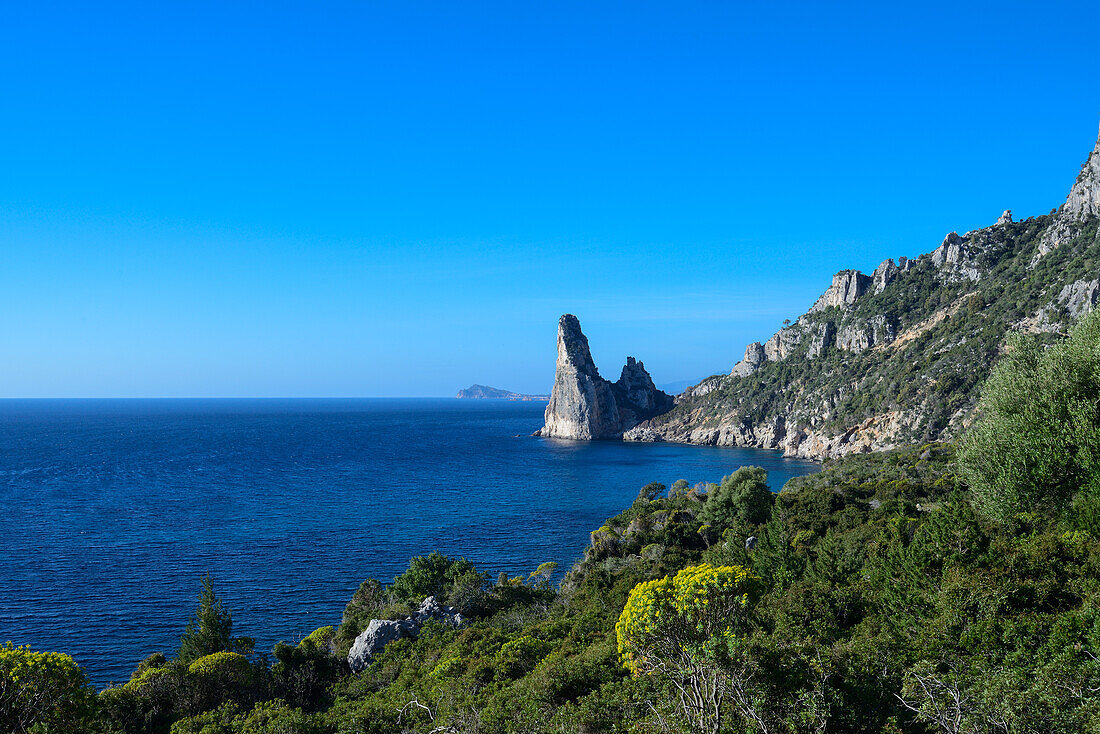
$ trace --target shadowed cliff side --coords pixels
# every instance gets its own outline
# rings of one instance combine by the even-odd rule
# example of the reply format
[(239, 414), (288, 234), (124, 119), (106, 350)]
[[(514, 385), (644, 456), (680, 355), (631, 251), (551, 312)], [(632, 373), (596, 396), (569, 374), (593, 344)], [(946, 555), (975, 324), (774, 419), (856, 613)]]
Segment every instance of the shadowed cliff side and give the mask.
[(642, 363), (629, 356), (618, 381), (613, 383), (601, 377), (593, 361), (588, 342), (575, 315), (567, 314), (560, 317), (557, 338), (557, 358), (555, 383), (545, 414), (545, 426), (535, 434), (540, 436), (584, 440), (622, 438), (622, 433), (643, 421), (671, 410), (674, 398), (657, 389)]

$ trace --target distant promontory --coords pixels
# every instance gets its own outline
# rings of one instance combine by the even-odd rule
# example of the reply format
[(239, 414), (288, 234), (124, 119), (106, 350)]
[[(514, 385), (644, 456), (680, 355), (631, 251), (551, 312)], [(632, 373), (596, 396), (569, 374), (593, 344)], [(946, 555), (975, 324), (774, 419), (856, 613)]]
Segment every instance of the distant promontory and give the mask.
[(533, 401), (545, 401), (549, 400), (550, 395), (537, 395), (523, 394), (478, 384), (474, 384), (467, 388), (458, 391), (457, 398), (464, 399), (499, 399)]

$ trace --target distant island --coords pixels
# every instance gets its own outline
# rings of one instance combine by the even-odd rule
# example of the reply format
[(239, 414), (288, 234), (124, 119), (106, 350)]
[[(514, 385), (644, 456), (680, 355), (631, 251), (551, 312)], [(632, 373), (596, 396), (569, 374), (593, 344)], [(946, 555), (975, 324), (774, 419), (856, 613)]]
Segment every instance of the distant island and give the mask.
[(457, 391), (457, 398), (462, 399), (499, 399), (533, 401), (545, 401), (549, 400), (549, 395), (535, 395), (523, 394), (478, 384), (474, 384), (468, 388)]

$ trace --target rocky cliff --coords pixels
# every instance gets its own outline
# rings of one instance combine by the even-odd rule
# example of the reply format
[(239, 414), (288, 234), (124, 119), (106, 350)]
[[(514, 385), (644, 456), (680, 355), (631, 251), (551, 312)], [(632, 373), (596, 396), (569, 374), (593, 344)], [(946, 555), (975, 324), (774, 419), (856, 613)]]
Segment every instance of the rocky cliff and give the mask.
[(642, 421), (668, 411), (674, 406), (672, 397), (657, 389), (642, 363), (629, 356), (617, 382), (611, 382), (601, 377), (593, 361), (588, 342), (575, 315), (567, 314), (560, 318), (558, 327), (556, 375), (553, 390), (545, 414), (545, 426), (535, 434), (546, 437), (589, 440), (620, 438), (624, 432)]
[(915, 259), (886, 260), (869, 276), (851, 269), (836, 274), (826, 292), (794, 323), (779, 330), (764, 343), (752, 342), (728, 375), (712, 376), (682, 393), (673, 409), (624, 432), (625, 440), (666, 441), (782, 449), (788, 455), (818, 458), (889, 448), (897, 444), (950, 438), (969, 422), (979, 387), (1012, 331), (1029, 331), (1050, 339), (1097, 305), (1100, 294), (1100, 138), (1062, 206), (1051, 214), (1015, 221), (1007, 209), (992, 226), (962, 234), (950, 232), (936, 249)]

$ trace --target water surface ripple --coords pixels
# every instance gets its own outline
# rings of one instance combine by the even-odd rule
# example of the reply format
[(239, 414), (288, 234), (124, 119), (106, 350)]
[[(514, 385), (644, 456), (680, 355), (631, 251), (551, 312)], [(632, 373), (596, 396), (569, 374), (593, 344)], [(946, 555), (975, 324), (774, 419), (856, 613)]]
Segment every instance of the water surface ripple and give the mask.
[(546, 404), (488, 401), (377, 399), (289, 400), (0, 400), (0, 490), (6, 522), (0, 540), (0, 640), (71, 653), (99, 685), (126, 679), (138, 661), (155, 650), (171, 654), (195, 605), (201, 576), (208, 571), (234, 615), (236, 633), (255, 636), (262, 651), (280, 639), (295, 642), (323, 624), (338, 624), (343, 607), (364, 577), (390, 578), (403, 570), (411, 556), (435, 550), (468, 557), (491, 572), (526, 573), (548, 559), (568, 565), (582, 553), (590, 531), (631, 503), (639, 487), (650, 481), (715, 480), (746, 463), (765, 466), (775, 491), (790, 477), (817, 470), (813, 463), (783, 459), (776, 452), (655, 444), (569, 442), (532, 438)]

